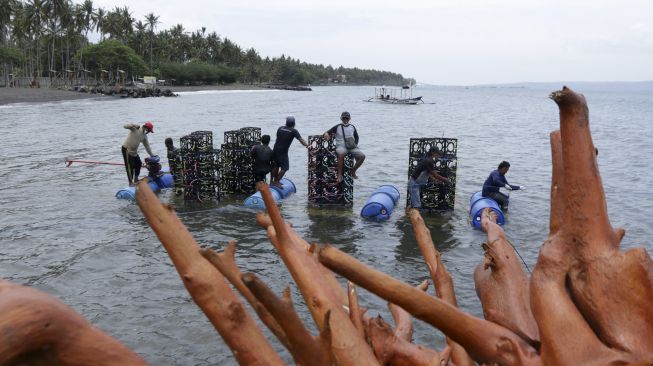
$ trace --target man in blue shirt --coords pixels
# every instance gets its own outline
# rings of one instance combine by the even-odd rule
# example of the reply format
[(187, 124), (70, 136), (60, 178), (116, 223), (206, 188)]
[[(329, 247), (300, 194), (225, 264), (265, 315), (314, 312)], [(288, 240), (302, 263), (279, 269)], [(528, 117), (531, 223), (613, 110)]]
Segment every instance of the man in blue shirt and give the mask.
[(271, 175), (271, 184), (282, 188), (280, 181), (289, 169), (288, 151), (290, 146), (295, 139), (299, 140), (304, 147), (308, 148), (307, 142), (303, 139), (298, 131), (294, 128), (295, 124), (295, 118), (289, 115), (286, 119), (286, 125), (278, 128), (275, 142), (273, 150), (273, 159), (275, 166)]
[(499, 165), (497, 170), (492, 171), (484, 183), (482, 190), (482, 196), (490, 198), (494, 200), (499, 204), (502, 211), (506, 211), (508, 206), (508, 196), (500, 192), (500, 188), (504, 188), (510, 191), (515, 190), (519, 190), (521, 187), (517, 185), (511, 185), (506, 181), (505, 175), (508, 171), (510, 167), (510, 163), (506, 161), (502, 161)]

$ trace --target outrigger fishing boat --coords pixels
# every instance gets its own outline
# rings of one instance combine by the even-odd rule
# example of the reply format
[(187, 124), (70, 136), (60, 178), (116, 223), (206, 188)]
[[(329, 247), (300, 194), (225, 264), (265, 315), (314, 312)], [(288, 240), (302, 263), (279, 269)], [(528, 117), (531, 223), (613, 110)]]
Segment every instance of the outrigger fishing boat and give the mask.
[(392, 104), (397, 104), (414, 105), (420, 103), (424, 103), (421, 96), (417, 97), (412, 97), (412, 85), (410, 86), (407, 85), (400, 88), (393, 88), (383, 87), (375, 88), (375, 95), (367, 100), (367, 102), (376, 102)]

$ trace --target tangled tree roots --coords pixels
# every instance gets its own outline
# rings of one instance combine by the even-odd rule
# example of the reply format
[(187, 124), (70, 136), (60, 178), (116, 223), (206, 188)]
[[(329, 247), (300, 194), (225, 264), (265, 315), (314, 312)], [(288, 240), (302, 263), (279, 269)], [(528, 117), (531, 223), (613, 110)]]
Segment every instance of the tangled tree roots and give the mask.
[[(283, 363), (228, 283), (233, 285), (299, 365), (533, 365), (653, 365), (653, 262), (643, 248), (623, 252), (618, 248), (625, 231), (611, 227), (589, 128), (588, 111), (584, 97), (566, 88), (550, 95), (560, 108), (560, 130), (551, 133), (552, 169), (550, 230), (530, 279), (517, 260), (515, 252), (489, 209), (482, 213), (482, 227), (487, 236), (484, 259), (473, 276), (483, 309), (484, 320), (458, 309), (452, 281), (418, 211), (408, 212), (437, 296), (426, 294), (426, 283), (413, 287), (371, 268), (331, 246), (309, 245), (283, 220), (266, 184), (258, 185), (269, 211), (256, 217), (291, 274), (320, 332), (313, 337), (295, 312), (288, 288), (280, 298), (252, 273), (242, 274), (235, 263), (235, 243), (230, 243), (222, 254), (200, 248), (170, 207), (162, 205), (146, 184), (138, 184), (137, 202), (174, 263), (189, 293), (230, 347), (239, 363), (246, 365), (279, 365)], [(30, 361), (66, 365), (97, 364), (140, 364), (144, 362), (123, 346), (97, 330), (65, 306), (36, 291), (0, 281), (0, 366)], [(439, 351), (411, 343), (412, 327), (411, 315), (428, 323), (445, 334), (448, 346)], [(370, 317), (359, 307), (355, 284), (388, 301), (395, 325), (394, 329), (380, 317)], [(341, 287), (334, 274), (338, 274), (350, 280), (347, 290)], [(91, 363), (83, 355), (96, 355)]]

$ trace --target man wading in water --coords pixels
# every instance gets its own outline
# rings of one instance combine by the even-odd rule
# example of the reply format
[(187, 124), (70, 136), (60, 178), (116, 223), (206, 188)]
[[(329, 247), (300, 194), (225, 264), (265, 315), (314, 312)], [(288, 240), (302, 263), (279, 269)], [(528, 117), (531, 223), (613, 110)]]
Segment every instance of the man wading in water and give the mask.
[(151, 149), (146, 135), (149, 133), (153, 133), (153, 124), (150, 122), (145, 122), (142, 127), (137, 124), (125, 124), (123, 128), (130, 130), (130, 131), (122, 146), (122, 153), (130, 187), (131, 186), (136, 183), (140, 174), (142, 163), (138, 154), (138, 149), (141, 143), (142, 143), (150, 157), (154, 155)]
[(410, 193), (410, 208), (421, 209), (421, 189), (428, 183), (429, 179), (436, 180), (449, 184), (451, 181), (445, 177), (441, 176), (436, 169), (436, 160), (442, 156), (442, 153), (437, 148), (433, 147), (427, 152), (427, 157), (419, 161), (408, 182), (408, 190)]
[(482, 190), (482, 197), (488, 197), (496, 201), (500, 206), (501, 210), (505, 212), (508, 209), (509, 197), (499, 191), (502, 187), (509, 191), (523, 189), (523, 187), (516, 185), (510, 185), (504, 175), (508, 172), (510, 165), (508, 161), (502, 161), (496, 170), (492, 171), (484, 183)]

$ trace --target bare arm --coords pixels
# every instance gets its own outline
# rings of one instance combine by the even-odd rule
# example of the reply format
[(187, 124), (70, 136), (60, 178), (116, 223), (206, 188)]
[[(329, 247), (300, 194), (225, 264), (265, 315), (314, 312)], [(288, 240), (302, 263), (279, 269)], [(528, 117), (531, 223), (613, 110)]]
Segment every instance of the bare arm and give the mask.
[(152, 151), (148, 141), (147, 138), (145, 138), (142, 143), (149, 155), (149, 156), (153, 156), (154, 155)]
[(339, 125), (336, 125), (334, 126), (323, 134), (323, 137), (327, 140), (329, 140), (336, 132), (336, 130)]
[(432, 171), (431, 173), (431, 177), (435, 180), (439, 180), (446, 183), (450, 183), (450, 181), (449, 179), (442, 176), (435, 171)]

